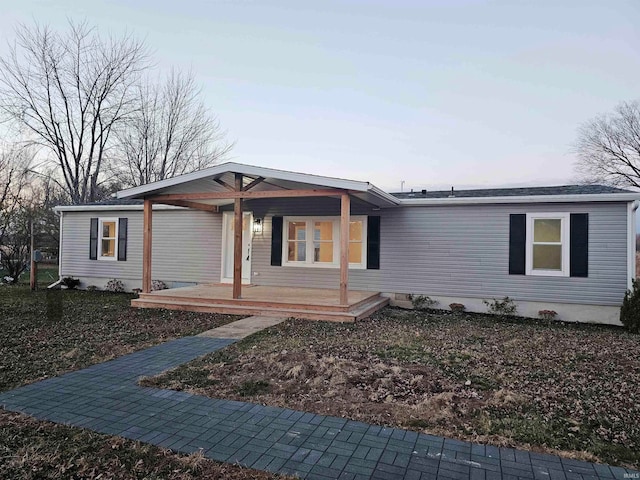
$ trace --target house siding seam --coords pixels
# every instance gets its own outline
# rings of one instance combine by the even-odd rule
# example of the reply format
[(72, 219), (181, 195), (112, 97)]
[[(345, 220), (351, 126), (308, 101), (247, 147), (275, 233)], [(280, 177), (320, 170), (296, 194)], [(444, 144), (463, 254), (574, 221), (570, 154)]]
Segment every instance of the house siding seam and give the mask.
[[(598, 305), (620, 305), (627, 285), (627, 202), (608, 203), (524, 204), (404, 207), (374, 210), (369, 205), (353, 200), (352, 215), (380, 215), (380, 270), (350, 269), (349, 288), (394, 293), (410, 293), (453, 297), (494, 298), (509, 296), (517, 300)], [(509, 214), (533, 212), (589, 213), (589, 277), (583, 278), (508, 275), (509, 237)], [(204, 283), (220, 281), (222, 215), (192, 210), (154, 211), (153, 254), (153, 278), (167, 281)], [(243, 208), (253, 212), (254, 218), (263, 218), (263, 235), (254, 235), (252, 247), (252, 284), (279, 286), (304, 285), (321, 288), (339, 288), (339, 269), (271, 266), (271, 216), (304, 215), (340, 215), (340, 200), (331, 198), (248, 200)], [(131, 279), (140, 279), (142, 270), (142, 212), (111, 211), (108, 216), (127, 216), (129, 220), (128, 261), (121, 262), (89, 261), (88, 254), (90, 212), (66, 212), (63, 218), (64, 242), (61, 273), (65, 276)]]

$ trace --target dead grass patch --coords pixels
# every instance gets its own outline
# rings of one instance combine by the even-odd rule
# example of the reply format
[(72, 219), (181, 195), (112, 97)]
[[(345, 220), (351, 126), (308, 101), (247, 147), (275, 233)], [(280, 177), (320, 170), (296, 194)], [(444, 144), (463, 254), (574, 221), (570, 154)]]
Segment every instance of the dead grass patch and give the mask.
[(164, 479), (168, 478), (181, 480), (202, 479), (223, 479), (236, 480), (245, 479), (268, 480), (283, 477), (230, 464), (223, 464), (209, 460), (200, 451), (187, 455), (182, 455), (151, 445), (48, 422), (41, 422), (25, 415), (0, 410), (0, 478), (10, 479), (77, 478), (102, 478), (114, 480), (135, 479)]

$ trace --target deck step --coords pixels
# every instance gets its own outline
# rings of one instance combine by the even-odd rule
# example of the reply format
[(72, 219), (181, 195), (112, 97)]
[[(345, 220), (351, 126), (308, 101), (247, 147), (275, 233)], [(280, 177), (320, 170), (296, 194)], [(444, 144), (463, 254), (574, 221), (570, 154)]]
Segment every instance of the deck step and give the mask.
[(288, 309), (292, 309), (298, 311), (333, 311), (348, 312), (352, 310), (368, 304), (373, 300), (379, 297), (379, 294), (373, 293), (359, 301), (348, 305), (331, 305), (318, 303), (314, 303), (312, 298), (305, 302), (289, 302), (272, 299), (268, 301), (249, 299), (236, 299), (231, 302), (227, 299), (223, 298), (214, 298), (202, 296), (176, 295), (172, 295), (169, 289), (165, 291), (150, 293), (140, 293), (138, 301), (161, 301), (165, 303), (185, 303), (202, 305), (225, 306), (236, 304), (246, 307)]
[(366, 318), (389, 303), (389, 299), (381, 296), (369, 297), (368, 302), (360, 303), (349, 311), (333, 310), (314, 310), (294, 308), (253, 306), (236, 303), (222, 303), (212, 304), (204, 302), (186, 301), (182, 299), (178, 301), (162, 299), (155, 297), (134, 299), (131, 303), (132, 307), (141, 308), (159, 308), (210, 313), (245, 315), (279, 316), (315, 320), (319, 320), (339, 322), (352, 322)]

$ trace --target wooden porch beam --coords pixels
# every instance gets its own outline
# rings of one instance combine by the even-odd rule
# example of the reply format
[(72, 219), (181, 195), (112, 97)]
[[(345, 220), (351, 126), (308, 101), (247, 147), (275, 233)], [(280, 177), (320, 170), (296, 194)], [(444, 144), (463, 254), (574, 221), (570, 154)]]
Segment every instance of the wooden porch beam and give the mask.
[(151, 270), (152, 264), (152, 208), (153, 202), (145, 198), (144, 202), (143, 221), (143, 263), (142, 286), (142, 293), (148, 293), (151, 291), (152, 283), (152, 274)]
[(341, 196), (341, 212), (340, 235), (340, 305), (348, 305), (348, 278), (349, 256), (349, 237), (350, 215), (350, 196), (346, 193)]
[(218, 178), (214, 179), (214, 181), (230, 191), (235, 191), (234, 187), (228, 184), (222, 180)]
[(244, 199), (267, 198), (313, 197), (326, 196), (340, 196), (346, 193), (344, 190), (332, 189), (312, 189), (308, 190), (249, 191), (189, 193), (157, 195), (149, 198), (153, 201), (161, 203), (167, 200), (195, 200), (218, 199)]
[(185, 200), (166, 200), (159, 202), (156, 202), (168, 205), (170, 205), (185, 207), (194, 209), (216, 213), (220, 212), (219, 211), (219, 206), (206, 204)]
[(248, 191), (250, 190), (257, 185), (265, 180), (265, 178), (263, 177), (258, 177), (244, 187), (243, 188), (242, 190), (244, 191)]
[[(236, 197), (234, 203), (234, 259), (233, 282), (233, 299), (237, 299), (241, 298), (242, 280), (242, 256), (243, 234), (243, 222), (242, 197)], [(243, 174), (235, 173), (235, 188), (238, 193), (242, 191), (243, 178)]]

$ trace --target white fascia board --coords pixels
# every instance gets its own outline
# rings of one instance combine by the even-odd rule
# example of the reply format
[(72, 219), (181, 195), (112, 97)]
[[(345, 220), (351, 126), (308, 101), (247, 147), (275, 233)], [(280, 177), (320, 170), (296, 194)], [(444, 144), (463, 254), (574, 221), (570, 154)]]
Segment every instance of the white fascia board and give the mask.
[(418, 198), (408, 199), (400, 199), (400, 206), (457, 205), (492, 204), (507, 204), (548, 203), (568, 203), (611, 202), (632, 202), (640, 199), (640, 193), (616, 193), (612, 194), (588, 194), (566, 195), (513, 196), (491, 197)]
[(380, 189), (373, 184), (369, 184), (369, 191), (373, 194), (386, 201), (393, 205), (397, 205), (401, 204), (401, 200), (398, 198)]
[(115, 194), (117, 198), (130, 198), (161, 189), (166, 188), (187, 182), (197, 180), (211, 176), (219, 175), (236, 164), (230, 162), (220, 165), (182, 175), (159, 181), (119, 191)]
[(318, 185), (333, 188), (357, 191), (367, 191), (369, 186), (368, 182), (356, 181), (287, 171), (230, 162), (216, 166), (164, 180), (117, 192), (117, 198), (133, 198), (192, 181), (220, 175), (229, 172), (267, 178), (275, 178), (295, 182)]
[[(72, 205), (70, 206), (58, 206), (54, 207), (54, 212), (81, 212), (85, 211), (89, 212), (94, 211), (142, 211), (145, 207), (142, 205)], [(188, 208), (178, 206), (159, 204), (153, 204), (153, 210), (183, 210)]]

